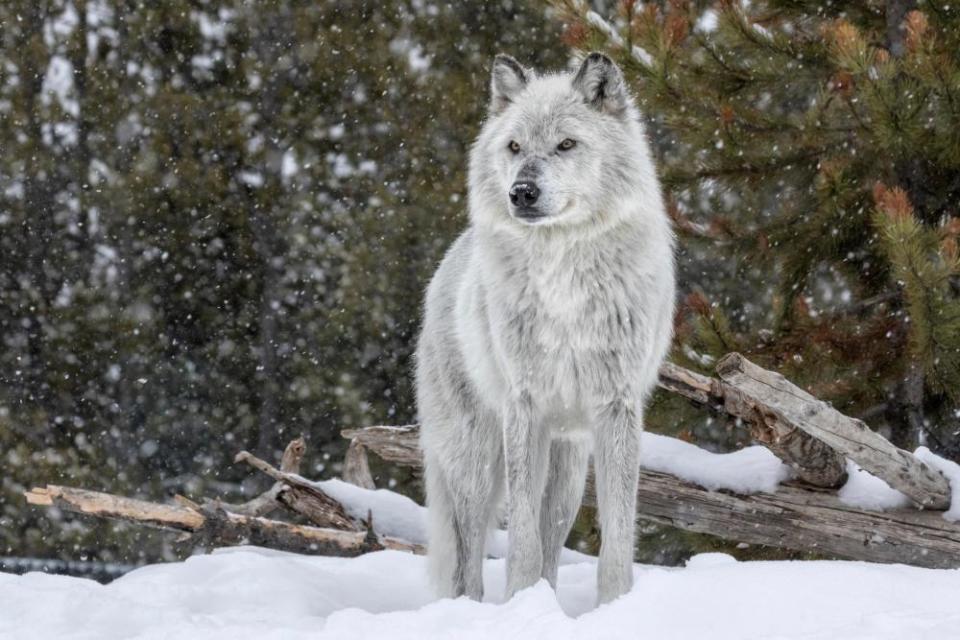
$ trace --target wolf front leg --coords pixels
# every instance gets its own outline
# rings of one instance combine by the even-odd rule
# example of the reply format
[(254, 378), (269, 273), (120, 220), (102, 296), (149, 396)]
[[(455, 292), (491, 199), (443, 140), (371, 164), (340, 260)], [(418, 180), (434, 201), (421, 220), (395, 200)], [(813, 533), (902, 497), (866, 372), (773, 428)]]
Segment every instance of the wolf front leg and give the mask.
[[(486, 446), (486, 439), (475, 443), (472, 451), (466, 451), (458, 458), (467, 463), (454, 469), (429, 455), (425, 457), (425, 477), (427, 489), (429, 538), (428, 552), (431, 576), (438, 594), (442, 597), (457, 597), (463, 594), (480, 602), (483, 597), (482, 567), (486, 537), (501, 488), (503, 470), (499, 445), (500, 435), (496, 433), (496, 449)], [(470, 424), (475, 431), (482, 429), (475, 424)]]
[(512, 597), (516, 592), (532, 585), (540, 578), (542, 563), (542, 543), (539, 530), (539, 510), (546, 478), (547, 463), (549, 451), (547, 433), (535, 423), (531, 395), (525, 392), (513, 397), (505, 409), (503, 425), (508, 511), (507, 597)]
[(633, 575), (632, 569), (635, 539), (636, 499), (640, 465), (640, 436), (642, 429), (642, 417), (637, 409), (628, 402), (618, 400), (601, 407), (598, 418), (596, 436), (597, 440), (594, 457), (599, 521), (601, 533), (601, 547), (598, 565), (598, 603), (604, 604), (631, 590)]
[(546, 578), (552, 586), (556, 588), (559, 560), (564, 543), (573, 525), (581, 504), (590, 452), (589, 442), (580, 437), (575, 439), (558, 439), (551, 442), (549, 446), (548, 478), (543, 496), (540, 518), (540, 527), (543, 556), (542, 577)]

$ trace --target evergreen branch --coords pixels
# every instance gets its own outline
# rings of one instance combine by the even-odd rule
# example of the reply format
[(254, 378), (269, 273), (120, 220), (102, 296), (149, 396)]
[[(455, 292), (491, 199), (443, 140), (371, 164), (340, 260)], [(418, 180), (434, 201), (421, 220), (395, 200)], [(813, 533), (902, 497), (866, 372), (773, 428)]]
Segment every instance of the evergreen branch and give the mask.
[(909, 332), (914, 351), (938, 389), (946, 392), (956, 400), (960, 400), (960, 390), (955, 386), (960, 380), (960, 302), (944, 297), (949, 274), (939, 259), (940, 255), (933, 247), (935, 239), (931, 231), (925, 228), (911, 215), (898, 214), (887, 206), (886, 211), (880, 210), (875, 214), (876, 224), (881, 228), (887, 255), (895, 268), (905, 291), (910, 311)]
[(772, 53), (789, 60), (803, 60), (805, 64), (830, 69), (829, 60), (824, 51), (820, 38), (804, 40), (800, 38), (799, 34), (792, 39), (784, 37), (775, 31), (767, 31), (763, 34), (752, 24), (748, 21), (746, 15), (732, 5), (728, 10), (723, 12), (722, 16), (727, 18), (726, 24), (730, 27), (747, 42), (757, 48), (768, 53)]
[(800, 153), (786, 156), (771, 160), (763, 165), (757, 165), (746, 163), (736, 166), (705, 168), (686, 173), (677, 172), (672, 175), (685, 176), (686, 179), (699, 179), (733, 177), (752, 175), (760, 176), (795, 164), (800, 165), (817, 159), (827, 150), (823, 148), (816, 148)]

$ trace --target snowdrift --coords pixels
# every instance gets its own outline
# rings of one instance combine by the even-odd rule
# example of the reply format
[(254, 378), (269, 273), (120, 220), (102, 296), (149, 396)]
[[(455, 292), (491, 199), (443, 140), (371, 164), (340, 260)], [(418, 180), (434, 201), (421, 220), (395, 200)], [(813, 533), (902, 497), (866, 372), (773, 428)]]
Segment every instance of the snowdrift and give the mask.
[(193, 557), (184, 562), (143, 567), (105, 586), (83, 579), (33, 573), (22, 576), (0, 574), (0, 639), (9, 640), (157, 638), (294, 639), (532, 639), (771, 640), (868, 640), (897, 639), (955, 640), (960, 634), (960, 572), (854, 562), (737, 562), (723, 554), (696, 555), (683, 569), (635, 566), (636, 585), (632, 592), (605, 607), (595, 608), (595, 566), (588, 559), (562, 565), (556, 594), (543, 582), (503, 603), (505, 561), (493, 558), (485, 563), (487, 602), (434, 599), (427, 586), (425, 558), (390, 550), (350, 559), (302, 556), (244, 546)]

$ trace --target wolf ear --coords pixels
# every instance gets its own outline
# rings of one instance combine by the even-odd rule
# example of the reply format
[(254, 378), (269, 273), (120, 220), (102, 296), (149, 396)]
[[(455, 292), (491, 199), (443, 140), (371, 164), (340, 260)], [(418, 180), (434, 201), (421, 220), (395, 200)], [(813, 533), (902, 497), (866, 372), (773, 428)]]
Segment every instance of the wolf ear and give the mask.
[(623, 75), (618, 66), (608, 57), (602, 53), (592, 52), (584, 59), (572, 82), (574, 89), (581, 93), (588, 104), (599, 111), (605, 112), (617, 116), (622, 116), (626, 111), (629, 101), (629, 96)]
[(532, 77), (532, 71), (524, 68), (519, 62), (509, 55), (499, 54), (494, 57), (491, 76), (491, 96), (490, 111), (495, 114), (505, 109), (524, 88)]

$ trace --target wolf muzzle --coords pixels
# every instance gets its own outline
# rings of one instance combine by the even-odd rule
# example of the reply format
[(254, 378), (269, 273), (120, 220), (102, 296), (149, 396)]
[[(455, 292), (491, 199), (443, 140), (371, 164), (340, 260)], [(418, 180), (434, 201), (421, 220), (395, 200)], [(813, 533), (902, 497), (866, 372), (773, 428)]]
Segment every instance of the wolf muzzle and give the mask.
[(512, 204), (516, 209), (516, 216), (523, 218), (529, 218), (538, 217), (542, 215), (534, 206), (539, 198), (540, 191), (535, 183), (528, 181), (518, 181), (513, 184), (509, 191), (509, 197)]

